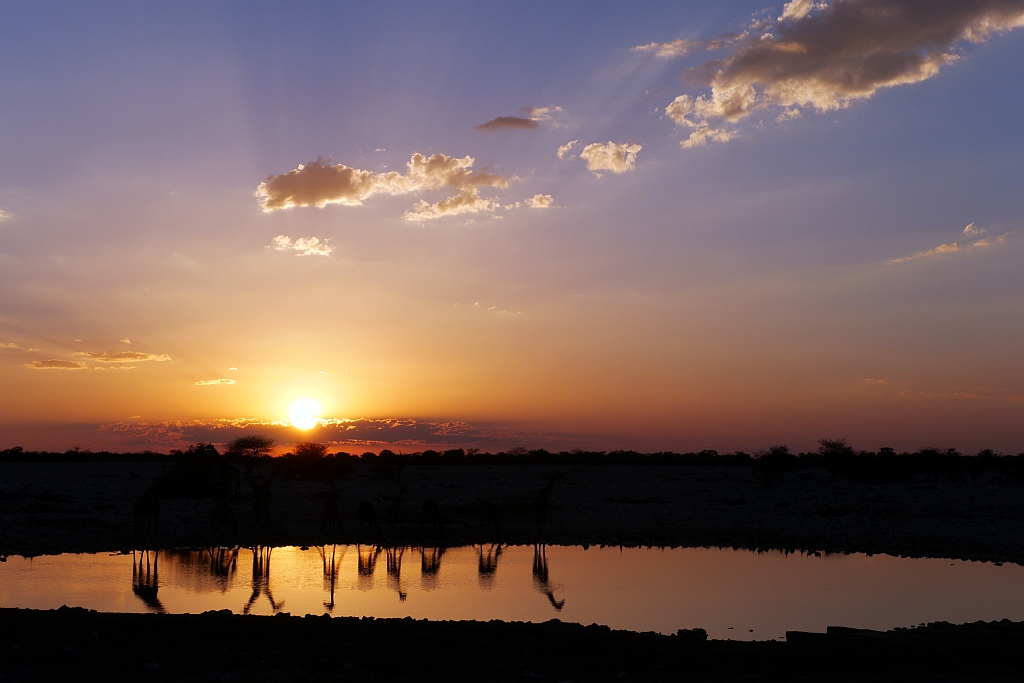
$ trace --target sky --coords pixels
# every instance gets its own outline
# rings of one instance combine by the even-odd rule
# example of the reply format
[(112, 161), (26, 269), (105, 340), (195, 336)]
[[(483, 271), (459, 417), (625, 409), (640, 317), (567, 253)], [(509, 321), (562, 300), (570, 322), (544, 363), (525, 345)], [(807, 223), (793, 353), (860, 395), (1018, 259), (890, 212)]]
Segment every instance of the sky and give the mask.
[[(781, 443), (805, 451), (820, 438), (844, 438), (856, 448), (1024, 451), (1024, 125), (1024, 0), (796, 0), (789, 2), (337, 3), (5, 4), (0, 23), (0, 447), (166, 451), (199, 441), (222, 443), (242, 434), (271, 434), (282, 445), (311, 438), (350, 452), (454, 447), (752, 451)], [(304, 399), (318, 404), (316, 428), (298, 430), (291, 406)]]

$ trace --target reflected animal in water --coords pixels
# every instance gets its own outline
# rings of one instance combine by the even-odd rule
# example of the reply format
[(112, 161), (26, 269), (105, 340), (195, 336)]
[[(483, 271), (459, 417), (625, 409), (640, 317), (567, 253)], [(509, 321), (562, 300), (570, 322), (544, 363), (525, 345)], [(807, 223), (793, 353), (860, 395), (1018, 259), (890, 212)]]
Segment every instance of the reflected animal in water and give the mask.
[(357, 571), (360, 576), (370, 576), (374, 575), (377, 558), (381, 552), (381, 548), (377, 546), (366, 546), (364, 551), (364, 546), (358, 544), (357, 549)]
[(549, 506), (549, 499), (555, 483), (558, 479), (565, 480), (564, 475), (559, 471), (551, 475), (550, 479), (543, 489), (538, 493), (533, 502), (533, 512), (535, 521), (538, 525), (543, 524), (547, 521)]
[(236, 573), (239, 550), (237, 547), (232, 548), (218, 547), (214, 547), (205, 550), (209, 558), (208, 568), (211, 576), (215, 577), (221, 586), (222, 590), (226, 590), (231, 577)]
[(150, 610), (160, 613), (166, 612), (158, 597), (159, 582), (158, 567), (159, 551), (142, 550), (138, 552), (132, 551), (133, 559), (132, 590), (134, 594), (142, 600)]
[(478, 577), (481, 583), (485, 587), (489, 587), (492, 582), (498, 566), (498, 561), (502, 552), (502, 545), (499, 543), (491, 543), (485, 552), (483, 543), (478, 548)]
[(324, 588), (329, 591), (329, 602), (324, 602), (323, 605), (328, 612), (332, 612), (335, 605), (335, 591), (340, 569), (340, 565), (344, 555), (344, 549), (339, 555), (336, 545), (332, 545), (329, 553), (324, 545), (317, 548), (322, 559)]
[(252, 548), (253, 555), (252, 566), (252, 594), (243, 609), (243, 614), (248, 614), (256, 600), (262, 595), (266, 596), (274, 613), (278, 612), (284, 605), (284, 601), (277, 603), (273, 597), (270, 587), (270, 564), (272, 548), (268, 546), (257, 546)]
[(441, 567), (441, 560), (446, 549), (442, 547), (428, 548), (424, 547), (420, 549), (421, 551), (421, 574), (425, 576), (437, 576)]
[(386, 557), (387, 572), (389, 580), (394, 586), (402, 603), (406, 600), (407, 593), (401, 590), (401, 568), (402, 558), (406, 549), (403, 545), (395, 547), (387, 547), (384, 549)]
[(546, 544), (535, 544), (534, 548), (533, 571), (533, 575), (535, 587), (546, 596), (549, 601), (556, 611), (561, 611), (565, 603), (564, 599), (560, 601), (556, 600), (549, 583), (549, 575), (548, 564), (546, 556)]
[(146, 489), (136, 500), (133, 507), (135, 532), (137, 536), (157, 533), (159, 520), (161, 492), (156, 484)]

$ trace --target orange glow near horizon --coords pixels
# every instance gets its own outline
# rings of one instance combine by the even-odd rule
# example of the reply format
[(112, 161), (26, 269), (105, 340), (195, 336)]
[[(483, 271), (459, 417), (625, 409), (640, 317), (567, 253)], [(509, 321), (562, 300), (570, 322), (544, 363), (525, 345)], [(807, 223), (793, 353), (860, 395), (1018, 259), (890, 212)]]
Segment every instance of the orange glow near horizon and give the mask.
[(321, 413), (321, 407), (319, 403), (311, 399), (305, 398), (294, 401), (291, 405), (289, 411), (290, 422), (296, 428), (302, 430), (308, 430), (316, 427), (319, 423), (319, 416)]

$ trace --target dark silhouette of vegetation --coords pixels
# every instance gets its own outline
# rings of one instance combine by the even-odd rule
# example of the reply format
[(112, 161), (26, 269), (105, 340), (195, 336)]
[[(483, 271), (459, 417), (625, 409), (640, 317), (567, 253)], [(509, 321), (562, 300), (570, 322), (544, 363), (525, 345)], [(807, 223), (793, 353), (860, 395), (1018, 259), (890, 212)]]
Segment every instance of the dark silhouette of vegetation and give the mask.
[(273, 452), (274, 442), (272, 438), (261, 435), (250, 435), (238, 437), (231, 441), (227, 449), (227, 453), (242, 458), (259, 458), (268, 456)]

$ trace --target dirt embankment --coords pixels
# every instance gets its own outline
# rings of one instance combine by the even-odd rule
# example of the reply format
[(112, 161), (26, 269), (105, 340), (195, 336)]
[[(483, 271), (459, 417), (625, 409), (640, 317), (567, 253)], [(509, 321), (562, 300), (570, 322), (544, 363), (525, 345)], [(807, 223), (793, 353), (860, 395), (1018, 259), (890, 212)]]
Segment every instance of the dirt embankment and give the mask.
[(258, 617), (213, 613), (198, 615), (107, 614), (64, 608), (53, 611), (0, 609), (0, 675), (3, 681), (330, 681), (630, 681), (930, 681), (1007, 681), (1024, 679), (1024, 624), (1010, 622), (944, 625), (882, 633), (838, 629), (829, 634), (791, 634), (788, 642), (702, 641), (689, 632), (674, 636), (611, 630), (606, 627), (561, 623), (458, 622), (287, 616)]
[[(495, 529), (480, 522), (480, 500), (490, 501), (498, 510), (501, 540), (510, 543), (719, 546), (830, 552), (859, 552), (1024, 562), (1024, 485), (990, 475), (958, 481), (922, 480), (898, 484), (858, 484), (824, 470), (804, 469), (765, 486), (749, 467), (725, 468), (689, 466), (567, 466), (551, 488), (547, 520), (539, 524), (532, 502), (558, 468), (535, 466), (466, 466), (406, 467), (399, 481), (375, 479), (366, 467), (336, 485), (340, 519), (333, 528), (324, 521), (324, 505), (331, 488), (318, 481), (274, 481), (269, 525), (255, 525), (251, 490), (243, 479), (239, 498), (230, 501), (236, 526), (212, 527), (212, 500), (164, 499), (161, 504), (158, 532), (137, 534), (133, 525), (133, 503), (168, 465), (139, 463), (0, 463), (0, 555), (119, 550), (130, 547), (350, 543), (453, 545), (496, 540)], [(426, 499), (436, 500), (444, 522), (441, 528), (424, 522), (421, 506)], [(358, 505), (371, 502), (381, 530), (359, 524)], [(389, 531), (386, 514), (403, 487), (399, 521)]]

